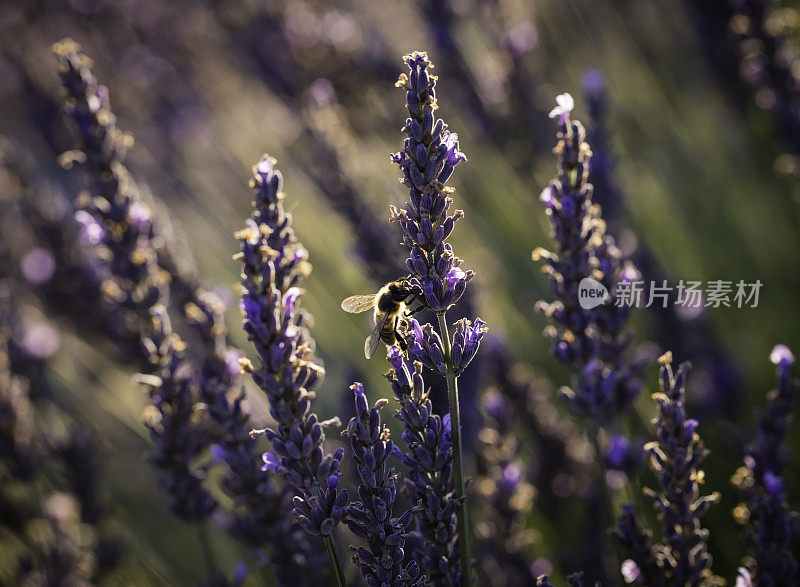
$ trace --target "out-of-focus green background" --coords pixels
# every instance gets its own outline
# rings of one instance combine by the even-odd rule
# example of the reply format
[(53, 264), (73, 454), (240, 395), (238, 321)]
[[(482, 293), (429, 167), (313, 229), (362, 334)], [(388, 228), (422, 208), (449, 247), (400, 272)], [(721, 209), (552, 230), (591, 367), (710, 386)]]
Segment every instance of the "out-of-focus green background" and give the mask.
[[(277, 158), (297, 233), (309, 251), (314, 269), (304, 304), (314, 316), (313, 334), (328, 372), (315, 408), (324, 418), (340, 413), (354, 372), (366, 380), (371, 397), (390, 395), (382, 360), (365, 361), (361, 351), (368, 322), (342, 313), (338, 302), (348, 295), (378, 289), (354, 253), (354, 232), (325, 196), (313, 174), (313, 142), (323, 140), (335, 153), (345, 179), (361, 193), (374, 214), (387, 219), (389, 206), (405, 196), (387, 154), (399, 149), (405, 113), (402, 93), (393, 86), (407, 52), (426, 49), (437, 66), (440, 114), (457, 133), (469, 161), (454, 173), (457, 207), (466, 211), (451, 239), (455, 251), (478, 276), (471, 282), (478, 312), (492, 332), (506, 337), (519, 360), (552, 377), (556, 387), (567, 382), (567, 374), (553, 361), (541, 333), (545, 317), (532, 311), (535, 301), (549, 295), (545, 278), (530, 258), (532, 248), (549, 245), (548, 224), (537, 196), (554, 174), (553, 125), (546, 115), (556, 95), (567, 90), (576, 97), (575, 119), (587, 119), (580, 79), (588, 69), (603, 71), (610, 99), (609, 122), (617, 179), (624, 195), (621, 221), (673, 279), (763, 281), (758, 309), (717, 309), (708, 312), (719, 340), (743, 376), (744, 397), (734, 421), (701, 421), (700, 431), (712, 451), (706, 465), (708, 490), (719, 489), (727, 496), (707, 517), (716, 572), (731, 578), (744, 550), (730, 511), (738, 499), (729, 482), (774, 374), (767, 355), (777, 341), (799, 350), (800, 219), (797, 184), (775, 171), (775, 160), (784, 150), (771, 116), (755, 108), (746, 88), (708, 56), (684, 2), (586, 0), (496, 1), (451, 0), (444, 19), (427, 5), (404, 1), (254, 1), (69, 0), (6, 2), (0, 7), (0, 130), (30, 151), (37, 181), (73, 197), (82, 185), (58, 167), (55, 156), (73, 143), (60, 118), (56, 64), (49, 47), (64, 37), (73, 37), (95, 61), (94, 73), (109, 89), (119, 126), (136, 136), (126, 162), (139, 183), (165, 202), (193, 252), (204, 284), (230, 289), (238, 279), (234, 234), (250, 211), (249, 169), (265, 151)], [(113, 500), (113, 527), (130, 545), (129, 555), (110, 583), (179, 585), (197, 581), (200, 555), (192, 531), (170, 517), (146, 459), (150, 440), (139, 416), (147, 400), (132, 381), (133, 369), (119, 368), (99, 340), (80, 339), (65, 329), (52, 366), (54, 379), (71, 391), (59, 399), (77, 419), (99, 430), (107, 460), (107, 488)], [(536, 124), (524, 127), (510, 93), (518, 78), (526, 81), (530, 104), (521, 108)], [(633, 322), (639, 340), (655, 339), (650, 318), (642, 310)], [(570, 529), (543, 529), (542, 542), (563, 548)], [(247, 350), (234, 300), (228, 318), (237, 343)], [(229, 560), (236, 560), (238, 548), (220, 533), (213, 541)], [(656, 411), (646, 392), (637, 406), (645, 421)], [(787, 475), (789, 495), (800, 496), (796, 473)], [(702, 381), (694, 381), (689, 394), (702, 394)], [(574, 525), (581, 524), (581, 509), (575, 508)]]

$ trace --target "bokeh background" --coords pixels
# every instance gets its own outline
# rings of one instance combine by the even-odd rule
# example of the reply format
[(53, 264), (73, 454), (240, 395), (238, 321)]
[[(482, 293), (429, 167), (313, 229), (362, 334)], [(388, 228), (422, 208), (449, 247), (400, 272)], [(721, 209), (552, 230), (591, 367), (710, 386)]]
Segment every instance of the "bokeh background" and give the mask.
[[(393, 86), (408, 51), (427, 49), (439, 76), (439, 111), (458, 136), (470, 163), (460, 166), (452, 181), (465, 218), (451, 237), (455, 251), (477, 275), (470, 285), (474, 310), (506, 345), (517, 369), (551, 381), (548, 390), (568, 382), (568, 375), (551, 359), (534, 302), (549, 295), (546, 280), (529, 254), (536, 246), (549, 246), (549, 225), (537, 197), (554, 173), (554, 126), (547, 116), (557, 94), (568, 90), (577, 100), (574, 117), (585, 122), (597, 156), (593, 169), (609, 182), (598, 194), (611, 228), (626, 251), (644, 262), (645, 278), (763, 282), (758, 308), (716, 308), (688, 318), (641, 309), (633, 319), (636, 336), (695, 364), (688, 395), (711, 455), (706, 462), (706, 487), (725, 496), (706, 518), (716, 573), (732, 579), (744, 550), (732, 512), (739, 499), (730, 483), (774, 375), (768, 352), (778, 341), (800, 351), (800, 216), (794, 145), (770, 93), (754, 78), (725, 2), (592, 0), (376, 2), (125, 0), (9, 1), (0, 4), (0, 132), (21, 164), (32, 192), (48, 194), (45, 213), (69, 218), (68, 205), (86, 184), (80, 175), (62, 170), (56, 157), (74, 143), (62, 119), (57, 66), (50, 46), (64, 37), (74, 38), (95, 61), (94, 72), (108, 88), (119, 126), (136, 137), (125, 161), (142, 189), (161, 202), (187, 252), (182, 259), (201, 281), (231, 300), (228, 318), (235, 342), (246, 351), (233, 286), (238, 279), (234, 234), (250, 211), (249, 172), (262, 153), (274, 155), (284, 175), (287, 207), (314, 266), (304, 303), (314, 317), (313, 334), (328, 373), (315, 408), (323, 417), (349, 417), (349, 383), (362, 378), (372, 398), (390, 396), (382, 360), (365, 361), (361, 350), (368, 322), (341, 312), (339, 302), (349, 294), (376, 291), (404, 258), (396, 226), (388, 226), (383, 262), (367, 263), (370, 231), (404, 195), (388, 153), (399, 150), (405, 113), (402, 93)], [(24, 295), (23, 317), (28, 324), (53, 329), (59, 343), (45, 353), (56, 406), (44, 416), (56, 428), (70, 422), (97, 431), (105, 470), (103, 488), (112, 503), (109, 526), (127, 546), (127, 555), (107, 584), (196, 584), (203, 572), (194, 533), (170, 516), (146, 458), (151, 443), (139, 416), (148, 400), (134, 382), (135, 365), (125, 364), (99, 335), (81, 331), (42, 300), (36, 279), (26, 279), (24, 259), (37, 245), (23, 214), (12, 205), (20, 183), (5, 174), (0, 199), (6, 207), (0, 226)], [(535, 539), (532, 560), (556, 575), (581, 568), (586, 506), (579, 478), (560, 490), (563, 499), (543, 512), (536, 502), (525, 520)], [(649, 440), (655, 365), (630, 424), (632, 433)], [(787, 1), (772, 24), (791, 40), (799, 16)], [(211, 537), (223, 561), (238, 560), (238, 546), (220, 532)], [(462, 407), (477, 433), (481, 414), (474, 393)], [(789, 496), (800, 496), (795, 462), (786, 476)], [(0, 551), (0, 579), (9, 579), (14, 560)], [(572, 419), (552, 392), (553, 418)], [(265, 411), (255, 393), (250, 404), (256, 415)], [(489, 373), (492, 360), (485, 358), (475, 368)]]

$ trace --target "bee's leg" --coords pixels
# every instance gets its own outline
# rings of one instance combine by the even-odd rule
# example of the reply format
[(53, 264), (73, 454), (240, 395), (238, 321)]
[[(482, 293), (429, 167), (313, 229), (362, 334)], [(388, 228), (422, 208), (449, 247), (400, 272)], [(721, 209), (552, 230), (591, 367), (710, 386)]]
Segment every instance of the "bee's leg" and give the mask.
[(410, 310), (405, 312), (405, 317), (410, 317), (417, 313), (425, 308), (426, 307), (422, 305), (413, 310)]
[(397, 342), (402, 351), (405, 353), (407, 352), (407, 344), (402, 334), (398, 328), (400, 324), (400, 320), (401, 320), (399, 316), (396, 316), (394, 323), (394, 334)]
[[(414, 293), (405, 303), (406, 307), (410, 307), (418, 298), (418, 294)], [(414, 310), (407, 310), (404, 312), (404, 316), (408, 317), (419, 311), (423, 307), (421, 306)]]

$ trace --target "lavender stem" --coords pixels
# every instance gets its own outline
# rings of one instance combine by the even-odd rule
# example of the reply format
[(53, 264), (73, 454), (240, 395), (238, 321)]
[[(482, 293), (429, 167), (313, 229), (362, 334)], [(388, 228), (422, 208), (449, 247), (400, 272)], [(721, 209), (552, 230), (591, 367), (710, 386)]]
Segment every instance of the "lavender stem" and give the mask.
[(465, 489), (465, 480), (463, 469), (460, 413), (459, 408), (457, 378), (451, 360), (451, 353), (450, 338), (444, 311), (440, 314), (437, 314), (445, 359), (447, 371), (446, 375), (450, 409), (451, 429), (453, 448), (454, 479), (456, 499), (460, 501), (457, 512), (457, 531), (459, 538), (460, 566), (463, 585), (472, 585), (468, 508)]
[[(606, 480), (607, 469), (601, 448), (600, 438), (602, 427), (594, 420), (590, 420), (587, 433), (593, 446), (600, 470), (598, 484), (601, 494), (600, 504), (603, 509), (599, 513), (603, 527), (609, 526), (613, 519), (617, 519), (623, 511), (614, 498)], [(602, 567), (606, 577), (614, 577), (614, 563), (616, 555), (613, 545), (610, 541), (603, 540), (603, 552), (601, 553)]]
[(214, 552), (208, 533), (208, 527), (207, 520), (197, 522), (197, 527), (199, 540), (207, 568), (210, 578), (215, 579), (220, 576), (219, 566), (218, 566)]
[(345, 587), (346, 584), (344, 575), (340, 560), (336, 551), (332, 535), (325, 535), (323, 538), (329, 558), (332, 573), (336, 579), (337, 585), (340, 587)]

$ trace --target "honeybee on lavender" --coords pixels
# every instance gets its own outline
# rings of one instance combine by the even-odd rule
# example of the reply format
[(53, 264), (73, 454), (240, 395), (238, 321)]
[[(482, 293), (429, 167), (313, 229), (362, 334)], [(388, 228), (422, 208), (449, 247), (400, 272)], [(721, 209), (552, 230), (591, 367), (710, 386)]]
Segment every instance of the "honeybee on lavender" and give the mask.
[(374, 318), (375, 326), (365, 341), (365, 358), (371, 358), (375, 352), (380, 341), (390, 346), (397, 343), (404, 352), (408, 349), (405, 341), (398, 329), (404, 322), (404, 318), (416, 312), (406, 310), (414, 300), (416, 296), (408, 281), (408, 277), (385, 284), (376, 294), (357, 295), (351, 296), (342, 301), (341, 306), (344, 311), (351, 313), (360, 313), (372, 309)]

